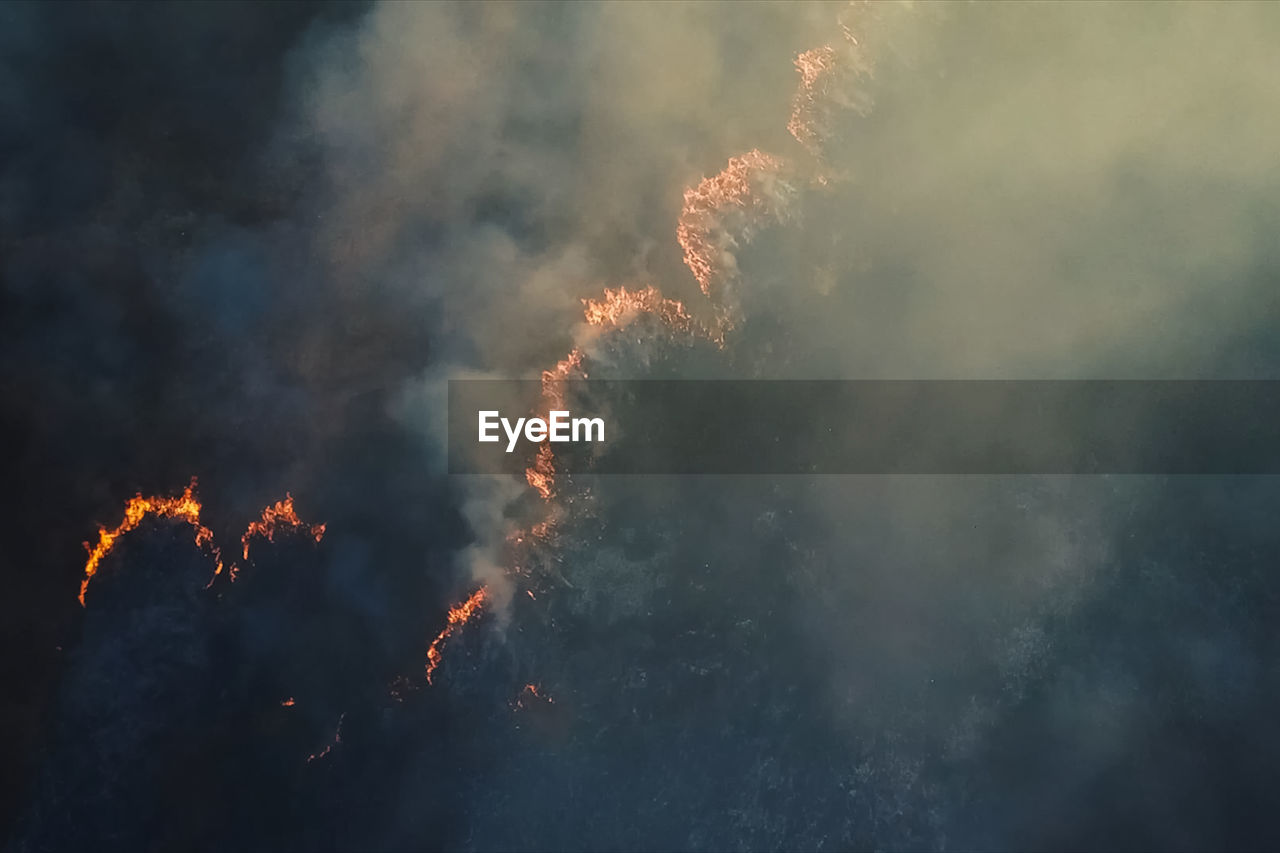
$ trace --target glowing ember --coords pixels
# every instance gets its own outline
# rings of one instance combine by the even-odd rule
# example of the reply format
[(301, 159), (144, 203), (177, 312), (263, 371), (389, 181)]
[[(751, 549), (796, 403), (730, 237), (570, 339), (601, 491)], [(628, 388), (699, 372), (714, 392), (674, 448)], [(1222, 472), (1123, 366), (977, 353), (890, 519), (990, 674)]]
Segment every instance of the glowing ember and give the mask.
[[(515, 530), (506, 537), (507, 544), (514, 546), (522, 545), (531, 541), (543, 542), (547, 540), (554, 531), (557, 523), (556, 516), (552, 515), (534, 524), (526, 530)], [(515, 567), (514, 571), (519, 574), (519, 567)]]
[(282, 707), (293, 707), (296, 703), (294, 697), (290, 697), (279, 702)]
[(488, 587), (481, 587), (466, 600), (448, 611), (446, 625), (431, 644), (427, 653), (426, 676), (428, 683), (432, 683), (434, 673), (442, 659), (442, 648), (446, 640), (452, 635), (454, 631), (474, 618), (482, 609), (488, 598)]
[(388, 687), (388, 692), (391, 698), (400, 703), (404, 702), (406, 694), (417, 689), (417, 685), (412, 682), (407, 676), (401, 675), (396, 677)]
[(260, 519), (251, 522), (241, 538), (244, 559), (249, 560), (250, 539), (255, 536), (262, 536), (272, 543), (278, 529), (283, 526), (293, 530), (305, 527), (317, 543), (321, 541), (326, 529), (326, 524), (306, 525), (297, 515), (294, 508), (292, 495), (286, 493), (285, 499), (265, 508), (262, 512)]
[(307, 759), (308, 764), (314, 761), (329, 755), (334, 747), (342, 743), (341, 732), (343, 723), (345, 719), (345, 711), (339, 718), (332, 741), (319, 751), (310, 755)]
[(536, 700), (545, 704), (554, 704), (554, 699), (540, 690), (536, 684), (529, 683), (524, 686), (516, 700), (515, 705), (515, 709), (523, 709), (529, 707)]

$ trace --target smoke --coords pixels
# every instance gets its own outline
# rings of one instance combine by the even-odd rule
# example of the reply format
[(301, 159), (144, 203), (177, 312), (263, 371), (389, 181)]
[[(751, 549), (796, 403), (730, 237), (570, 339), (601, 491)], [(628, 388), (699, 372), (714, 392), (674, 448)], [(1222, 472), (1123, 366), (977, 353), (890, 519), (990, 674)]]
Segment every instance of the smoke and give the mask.
[(1273, 12), (1260, 7), (1166, 9), (1151, 15), (1112, 6), (1047, 11), (981, 6), (947, 11), (911, 70), (877, 70), (878, 105), (835, 158), (854, 173), (854, 188), (825, 210), (845, 224), (834, 267), (845, 271), (832, 296), (809, 314), (840, 317), (851, 345), (832, 351), (832, 375), (996, 377), (1207, 377), (1269, 375), (1267, 361), (1243, 355), (1235, 342), (1271, 289), (1257, 270), (1276, 220), (1271, 190), (1277, 175), (1263, 143), (1274, 131), (1276, 72), (1263, 45), (1276, 24)]
[[(795, 84), (786, 65), (750, 61), (735, 49), (740, 38), (754, 38), (757, 20), (737, 21), (697, 7), (500, 5), (405, 7), (390, 4), (375, 8), (359, 27), (325, 42), (296, 77), (299, 123), (320, 141), (329, 181), (318, 197), (324, 212), (319, 243), (344, 281), (374, 281), (367, 296), (423, 308), (423, 338), (434, 343), (433, 369), (407, 392), (411, 398), (440, 398), (442, 381), (481, 372), (534, 376), (573, 346), (583, 298), (609, 284), (662, 279), (689, 288), (669, 244), (680, 183), (720, 160), (745, 137), (778, 136), (776, 123), (755, 118), (759, 105), (737, 111), (742, 118), (724, 121), (752, 90), (769, 93), (779, 109)], [(468, 500), (492, 524), (474, 529), (479, 539), (474, 581), (502, 581), (491, 569), (513, 497), (500, 487), (483, 483)], [(801, 44), (819, 21), (814, 9), (765, 8), (755, 13), (779, 27), (778, 59), (787, 57), (787, 42)], [(406, 408), (424, 413), (434, 407), (409, 402)]]
[[(381, 287), (448, 306), (435, 319), (447, 360), (475, 368), (527, 373), (562, 351), (581, 297), (609, 284), (654, 280), (685, 289), (670, 242), (674, 210), (684, 186), (719, 168), (730, 153), (783, 137), (775, 119), (795, 87), (788, 51), (812, 35), (816, 10), (766, 6), (749, 15), (708, 7), (633, 4), (580, 9), (535, 4), (416, 8), (391, 5), (375, 8), (361, 28), (324, 45), (310, 73), (300, 75), (304, 120), (321, 141), (330, 177), (324, 223), (335, 262), (380, 273)], [(739, 51), (737, 41), (754, 38), (762, 20), (777, 26), (776, 64)]]
[[(230, 847), (661, 848), (1247, 846), (1258, 842), (1274, 745), (1264, 725), (1275, 695), (1268, 616), (1275, 491), (1265, 483), (1042, 479), (576, 479), (547, 501), (515, 478), (450, 482), (442, 468), (447, 378), (539, 375), (573, 352), (598, 376), (875, 377), (1231, 377), (1274, 373), (1277, 72), (1271, 55), (1280, 20), (1271, 6), (760, 4), (389, 4), (340, 8), (197, 6), (158, 14), (120, 6), (77, 20), (19, 5), (1, 12), (5, 110), (3, 379), (24, 498), (4, 520), (15, 551), (14, 624), (43, 651), (8, 786), (41, 757), (17, 842)], [(102, 566), (79, 638), (67, 626), (92, 521), (113, 525), (128, 494), (172, 493), (193, 475), (220, 542), (289, 490), (306, 520), (328, 523), (324, 544), (278, 542), (221, 599), (202, 597), (207, 567), (187, 535), (140, 530)], [(449, 610), (484, 585), (487, 612), (450, 634), (435, 686), (412, 685)], [(646, 307), (602, 310), (624, 284)], [(57, 828), (90, 789), (81, 830)], [(530, 682), (555, 702), (511, 706)]]

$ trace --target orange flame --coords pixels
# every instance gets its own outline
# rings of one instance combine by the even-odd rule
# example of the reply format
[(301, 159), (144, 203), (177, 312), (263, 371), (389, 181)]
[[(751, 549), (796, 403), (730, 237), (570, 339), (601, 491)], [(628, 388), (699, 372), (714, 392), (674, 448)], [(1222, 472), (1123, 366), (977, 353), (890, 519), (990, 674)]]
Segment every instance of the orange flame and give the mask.
[[(736, 325), (741, 311), (732, 289), (738, 274), (735, 251), (765, 226), (788, 218), (793, 190), (784, 178), (784, 161), (755, 149), (730, 158), (723, 170), (685, 189), (675, 234), (687, 265), (703, 294), (715, 302), (716, 324), (710, 329), (698, 325), (681, 302), (665, 298), (652, 285), (630, 291), (626, 287), (606, 288), (602, 297), (582, 299), (587, 326), (600, 331), (620, 330), (642, 315), (653, 315), (675, 330), (698, 330), (723, 347), (726, 333)], [(830, 180), (822, 149), (832, 130), (837, 107), (865, 112), (870, 104), (868, 96), (851, 85), (872, 72), (872, 63), (842, 14), (838, 23), (845, 41), (837, 47), (824, 45), (800, 53), (794, 61), (801, 81), (792, 101), (787, 130), (817, 161), (813, 180), (822, 185)], [(585, 349), (578, 345), (551, 368), (542, 372), (542, 404), (549, 409), (565, 409), (565, 381), (587, 377)], [(543, 442), (525, 475), (528, 484), (546, 502), (556, 497), (556, 465), (550, 444)], [(519, 546), (529, 538), (545, 539), (554, 525), (554, 515), (507, 540)], [(454, 626), (452, 620), (428, 653), (428, 678), (440, 660), (438, 647)], [(516, 703), (522, 708), (525, 695), (541, 698), (536, 685), (528, 684)], [(531, 600), (538, 600), (532, 589), (524, 590)], [(858, 4), (859, 13), (871, 7)]]
[[(710, 330), (696, 324), (682, 303), (664, 297), (652, 286), (630, 291), (623, 287), (605, 290), (601, 299), (582, 299), (586, 325), (599, 330), (620, 330), (642, 315), (652, 315), (676, 330), (698, 330), (723, 345), (725, 329), (732, 326), (736, 309), (727, 290), (738, 274), (734, 250), (770, 219), (780, 220), (788, 213), (788, 187), (782, 180), (783, 161), (755, 149), (730, 158), (724, 169), (686, 189), (675, 233), (686, 263), (705, 296), (718, 300), (719, 327)], [(846, 91), (846, 81), (870, 73), (871, 65), (852, 31), (842, 19), (839, 24), (846, 41), (841, 52), (828, 45), (800, 53), (794, 61), (801, 77), (787, 128), (797, 140), (819, 159), (833, 105), (865, 109), (866, 97)], [(121, 535), (137, 528), (148, 515), (183, 520), (194, 527), (197, 547), (210, 546), (217, 563), (211, 583), (225, 568), (211, 531), (200, 523), (201, 505), (194, 495), (195, 479), (180, 496), (144, 498), (140, 493), (126, 505), (124, 519), (113, 529), (100, 528), (97, 545), (84, 544), (89, 553), (79, 597), (83, 607), (88, 584)], [(243, 560), (249, 560), (250, 540), (259, 535), (271, 541), (282, 526), (291, 530), (304, 529), (319, 543), (326, 530), (325, 524), (307, 525), (297, 517), (290, 494), (265, 509), (241, 537)], [(489, 599), (488, 587), (481, 587), (464, 601), (448, 610), (446, 624), (427, 649), (426, 679), (429, 684), (442, 659), (442, 648), (452, 634), (477, 616)], [(571, 378), (586, 378), (586, 353), (578, 346), (542, 375), (542, 396), (548, 408), (564, 408), (564, 383)], [(527, 484), (549, 502), (555, 495), (555, 464), (550, 446), (544, 443), (526, 474)], [(308, 763), (328, 755), (341, 741), (345, 713), (339, 717), (332, 742), (307, 759)], [(516, 702), (521, 708), (525, 697), (555, 702), (534, 684), (526, 684)], [(532, 526), (527, 535), (543, 540), (553, 531), (554, 516)], [(402, 675), (390, 687), (391, 696), (399, 701), (415, 685)], [(291, 708), (296, 702), (291, 696), (279, 704)], [(230, 577), (234, 581), (238, 568), (230, 564)], [(525, 589), (531, 599), (537, 600), (532, 590)]]
[(787, 128), (794, 138), (813, 153), (818, 153), (821, 133), (818, 127), (816, 113), (820, 110), (825, 92), (836, 65), (836, 51), (828, 45), (800, 53), (795, 60), (795, 65), (801, 76), (801, 83), (792, 101), (792, 113)]
[(550, 369), (542, 371), (542, 397), (548, 408), (561, 408), (565, 405), (564, 397), (563, 382), (572, 376), (576, 375), (581, 378), (586, 378), (587, 374), (583, 368), (585, 353), (579, 348), (575, 347), (564, 358), (559, 361)]
[[(575, 375), (585, 379), (587, 375), (584, 369), (585, 353), (581, 348), (575, 347), (551, 368), (542, 372), (542, 401), (546, 410), (562, 409), (566, 406), (563, 383), (571, 376)], [(545, 501), (554, 496), (554, 471), (553, 456), (549, 446), (544, 443), (539, 449), (534, 465), (526, 469), (526, 480), (530, 486), (535, 489)]]
[(482, 586), (467, 599), (448, 611), (446, 625), (431, 644), (427, 653), (426, 679), (429, 684), (433, 682), (433, 675), (442, 660), (442, 647), (446, 640), (452, 635), (454, 631), (474, 618), (482, 609), (488, 598), (488, 588)]
[(801, 76), (800, 85), (792, 100), (792, 112), (787, 128), (794, 138), (819, 160), (823, 158), (823, 146), (832, 132), (831, 121), (838, 108), (851, 109), (864, 116), (871, 108), (871, 98), (865, 90), (858, 88), (857, 83), (872, 73), (872, 66), (851, 31), (842, 24), (847, 42), (840, 51), (828, 45), (800, 53), (794, 62)]
[[(200, 522), (201, 505), (195, 494), (196, 480), (194, 477), (181, 495), (170, 497), (144, 497), (140, 492), (126, 504), (123, 520), (114, 529), (99, 527), (99, 538), (97, 544), (92, 546), (86, 541), (84, 545), (89, 554), (85, 567), (78, 598), (81, 605), (85, 606), (85, 597), (90, 581), (97, 572), (102, 561), (113, 548), (121, 536), (137, 528), (147, 516), (180, 519), (195, 527), (195, 544), (199, 547), (212, 544), (212, 532)], [(214, 555), (218, 557), (217, 548), (213, 545)], [(218, 559), (218, 572), (223, 563)]]
[(614, 289), (605, 288), (602, 299), (583, 299), (584, 313), (587, 324), (595, 327), (621, 328), (641, 314), (655, 315), (665, 323), (675, 328), (685, 330), (690, 329), (693, 321), (684, 305), (677, 300), (665, 298), (651, 285), (638, 290), (628, 291), (624, 285)]
[[(652, 285), (630, 291), (624, 286), (605, 289), (601, 298), (582, 298), (586, 326), (599, 331), (620, 330), (642, 316), (654, 316), (674, 330), (702, 332), (723, 347), (725, 331), (734, 325), (738, 309), (726, 289), (738, 275), (734, 250), (770, 220), (781, 221), (788, 215), (790, 187), (782, 180), (783, 161), (754, 148), (730, 159), (724, 169), (687, 190), (675, 233), (686, 263), (705, 296), (718, 301), (716, 328), (700, 327), (680, 301), (665, 298)], [(840, 51), (828, 45), (800, 53), (795, 60), (801, 79), (787, 127), (793, 136), (820, 160), (827, 120), (834, 106), (864, 107), (844, 89), (851, 77), (870, 73), (870, 66), (852, 32), (842, 20), (839, 24), (847, 42)], [(566, 408), (565, 383), (572, 378), (588, 378), (584, 347), (576, 346), (542, 375), (542, 412)], [(449, 610), (447, 623), (428, 648), (426, 672), (428, 684), (442, 660), (442, 646), (457, 628), (476, 616), (487, 599), (487, 587), (482, 587), (465, 602)], [(527, 483), (546, 502), (556, 497), (556, 460), (549, 444), (544, 442), (525, 473)], [(545, 540), (555, 527), (554, 515), (507, 539), (518, 546), (528, 538)], [(524, 708), (524, 697), (553, 700), (542, 695), (535, 684), (526, 685), (516, 704)], [(402, 698), (399, 683), (391, 689), (393, 698)], [(820, 172), (816, 179), (824, 184), (829, 178)], [(535, 592), (526, 588), (525, 593), (536, 602)]]
[(255, 536), (262, 536), (272, 542), (279, 526), (286, 526), (290, 529), (306, 528), (317, 543), (321, 541), (326, 529), (326, 524), (306, 525), (297, 515), (294, 508), (292, 495), (286, 493), (286, 498), (263, 509), (260, 518), (250, 523), (241, 538), (244, 559), (249, 560), (250, 539)]
[[(729, 159), (723, 171), (685, 190), (683, 207), (677, 226), (677, 239), (684, 252), (684, 260), (706, 296), (712, 296), (718, 282), (732, 271), (724, 268), (733, 266), (730, 251), (737, 243), (732, 227), (725, 220), (729, 213), (767, 214), (771, 208), (768, 192), (761, 191), (782, 168), (782, 162), (777, 158), (755, 149)], [(742, 223), (737, 230), (746, 231), (748, 223)]]
[(293, 707), (296, 703), (294, 697), (290, 697), (279, 702), (282, 707)]
[(529, 683), (524, 686), (517, 698), (515, 704), (515, 709), (523, 709), (527, 707), (526, 700), (536, 699), (546, 704), (554, 704), (554, 699), (550, 696), (541, 691), (537, 684)]
[[(148, 497), (138, 494), (127, 503), (123, 520), (112, 530), (100, 526), (97, 545), (84, 544), (89, 554), (85, 567), (78, 599), (81, 605), (85, 606), (85, 596), (91, 579), (96, 575), (102, 561), (112, 550), (122, 535), (135, 529), (149, 516), (180, 519), (195, 527), (194, 541), (197, 547), (209, 547), (215, 560), (215, 568), (206, 589), (210, 587), (227, 566), (223, 562), (220, 549), (215, 543), (212, 531), (200, 522), (202, 506), (195, 494), (197, 481), (194, 477), (181, 495), (170, 497)], [(294, 510), (292, 497), (287, 494), (285, 499), (264, 509), (260, 519), (250, 523), (242, 539), (244, 558), (248, 558), (250, 537), (260, 534), (272, 542), (279, 525), (285, 525), (292, 529), (306, 528), (318, 544), (327, 528), (324, 524), (307, 525), (298, 518)], [(239, 568), (233, 564), (229, 566), (229, 576), (234, 582)]]
[(551, 515), (541, 521), (534, 523), (526, 530), (515, 530), (506, 536), (506, 542), (511, 545), (521, 545), (530, 540), (546, 541), (555, 530), (557, 522), (555, 515)]
[[(641, 316), (654, 316), (669, 328), (683, 332), (697, 331), (706, 335), (708, 339), (723, 343), (723, 337), (698, 325), (682, 302), (665, 297), (651, 285), (632, 290), (620, 285), (616, 288), (606, 288), (599, 299), (583, 298), (585, 324), (594, 329), (604, 331), (624, 328)], [(545, 417), (550, 410), (566, 408), (564, 383), (571, 378), (587, 378), (585, 350), (575, 347), (551, 368), (542, 372), (542, 409), (538, 414)], [(555, 497), (555, 476), (554, 455), (548, 443), (542, 443), (532, 466), (526, 469), (526, 481), (545, 501)]]
[(530, 487), (536, 490), (542, 499), (549, 500), (555, 496), (555, 477), (554, 456), (549, 444), (543, 443), (539, 449), (533, 465), (525, 470), (526, 480)]

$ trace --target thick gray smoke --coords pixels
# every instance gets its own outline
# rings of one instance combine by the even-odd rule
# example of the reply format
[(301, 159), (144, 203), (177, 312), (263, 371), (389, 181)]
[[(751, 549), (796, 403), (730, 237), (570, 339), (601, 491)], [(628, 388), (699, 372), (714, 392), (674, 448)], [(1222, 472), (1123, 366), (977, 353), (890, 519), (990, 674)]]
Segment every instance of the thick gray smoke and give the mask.
[[(733, 156), (758, 147), (778, 159), (792, 197), (755, 220), (742, 209), (713, 224), (718, 299), (734, 301), (725, 355), (674, 354), (676, 375), (702, 373), (718, 357), (738, 376), (990, 378), (1269, 376), (1275, 364), (1247, 345), (1272, 282), (1257, 275), (1276, 216), (1271, 152), (1280, 88), (1269, 47), (1280, 20), (1268, 7), (950, 7), (900, 11), (628, 4), (547, 15), (545, 8), (380, 7), (342, 51), (360, 62), (323, 64), (312, 114), (331, 147), (339, 228), (371, 221), (353, 244), (334, 237), (344, 260), (376, 263), (403, 287), (438, 298), (451, 347), (428, 387), (457, 364), (507, 375), (535, 375), (571, 347), (579, 298), (637, 278), (700, 307), (672, 237), (682, 192)], [(701, 674), (694, 681), (725, 691), (754, 674), (713, 654), (699, 663), (700, 631), (658, 639), (689, 608), (766, 657), (816, 660), (816, 683), (799, 689), (814, 724), (831, 731), (845, 762), (819, 774), (860, 818), (843, 825), (805, 811), (804, 764), (761, 745), (741, 790), (720, 807), (752, 818), (727, 826), (705, 816), (670, 844), (717, 843), (728, 830), (744, 846), (858, 844), (900, 847), (1022, 843), (1045, 838), (1016, 819), (967, 822), (957, 817), (972, 805), (985, 814), (1004, 779), (968, 787), (953, 778), (983, 768), (1038, 692), (1065, 689), (1070, 713), (1102, 722), (1078, 744), (1086, 777), (1116, 763), (1143, 716), (1125, 696), (1143, 677), (1108, 669), (1082, 690), (1060, 687), (1088, 602), (1114, 594), (1134, 556), (1116, 544), (1152, 486), (1127, 480), (853, 481), (757, 490), (727, 483), (704, 494), (710, 542), (690, 537), (674, 513), (676, 483), (592, 484), (559, 519), (545, 612), (586, 621), (623, 651), (633, 633), (667, 649), (667, 665)], [(793, 55), (826, 44), (848, 51), (844, 22), (856, 45), (857, 69), (812, 112), (823, 126), (800, 143), (783, 134), (797, 102)], [(480, 580), (501, 578), (500, 544), (521, 499), (507, 493), (482, 506)], [(650, 342), (618, 341), (636, 362), (602, 355), (614, 375), (642, 375), (671, 343), (659, 332)], [(600, 673), (588, 662), (541, 669), (551, 690), (579, 696)], [(788, 601), (779, 616), (723, 595), (731, 582)], [(496, 797), (529, 797), (518, 753)], [(626, 655), (614, 679), (640, 690), (649, 671)], [(580, 717), (603, 724), (623, 709), (581, 699)], [(480, 846), (510, 843), (502, 826), (480, 825)], [(574, 655), (553, 630), (542, 661)], [(614, 843), (613, 830), (595, 824), (578, 843)], [(778, 718), (773, 735), (787, 743), (791, 724)], [(761, 550), (718, 543), (739, 536)]]

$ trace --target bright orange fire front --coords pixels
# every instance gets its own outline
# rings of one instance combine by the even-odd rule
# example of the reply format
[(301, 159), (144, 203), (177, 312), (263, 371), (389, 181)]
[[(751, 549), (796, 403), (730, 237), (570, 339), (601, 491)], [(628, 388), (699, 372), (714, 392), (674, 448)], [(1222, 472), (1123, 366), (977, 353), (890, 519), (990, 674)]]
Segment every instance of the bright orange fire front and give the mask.
[(253, 536), (262, 536), (274, 543), (274, 537), (279, 527), (284, 526), (292, 530), (306, 528), (317, 543), (321, 541), (326, 529), (326, 524), (306, 525), (297, 515), (294, 508), (292, 495), (286, 493), (285, 499), (267, 507), (262, 511), (260, 519), (251, 522), (241, 538), (244, 559), (249, 560), (250, 540)]
[(555, 494), (555, 477), (554, 456), (548, 444), (544, 443), (540, 447), (533, 465), (526, 469), (526, 481), (545, 500), (550, 500)]
[(711, 297), (718, 277), (723, 275), (726, 250), (736, 241), (721, 222), (724, 214), (735, 209), (746, 210), (764, 209), (765, 199), (755, 190), (761, 176), (777, 174), (782, 165), (780, 160), (755, 148), (730, 159), (722, 171), (685, 190), (683, 207), (677, 226), (677, 239), (684, 252), (684, 259), (705, 295)]
[[(148, 497), (138, 494), (127, 503), (123, 520), (114, 529), (100, 528), (98, 544), (92, 546), (86, 541), (85, 546), (89, 553), (79, 594), (79, 601), (84, 607), (86, 592), (102, 561), (115, 546), (121, 536), (135, 529), (149, 516), (180, 519), (195, 527), (194, 542), (199, 547), (209, 546), (215, 561), (215, 568), (206, 590), (226, 567), (222, 559), (220, 549), (214, 542), (212, 531), (201, 523), (200, 517), (202, 506), (195, 494), (196, 482), (194, 477), (181, 495), (170, 497)], [(281, 525), (291, 530), (304, 529), (319, 543), (327, 527), (323, 524), (307, 525), (295, 513), (292, 497), (287, 494), (285, 499), (263, 509), (260, 519), (251, 522), (241, 539), (244, 557), (248, 559), (250, 537), (263, 535), (271, 542)], [(233, 564), (229, 568), (229, 576), (234, 580), (239, 567)]]
[(474, 618), (482, 609), (488, 598), (488, 587), (481, 587), (467, 599), (448, 611), (446, 625), (432, 642), (427, 653), (426, 676), (428, 683), (432, 683), (434, 673), (442, 659), (442, 647), (454, 631)]
[[(212, 545), (212, 532), (200, 522), (201, 505), (194, 493), (197, 481), (193, 478), (181, 495), (170, 497), (145, 497), (139, 493), (127, 503), (123, 520), (112, 530), (100, 526), (98, 543), (92, 546), (87, 542), (83, 543), (89, 553), (79, 594), (79, 603), (84, 606), (86, 592), (90, 581), (97, 572), (101, 562), (113, 548), (121, 536), (137, 528), (147, 516), (180, 519), (195, 527), (195, 542), (197, 546)], [(212, 546), (216, 558), (218, 549)], [(222, 565), (219, 557), (218, 571)]]
[(801, 84), (793, 99), (792, 114), (787, 126), (793, 137), (812, 152), (816, 152), (820, 134), (813, 115), (820, 107), (825, 90), (836, 65), (836, 51), (830, 46), (822, 46), (799, 54), (794, 62), (801, 76)]
[(641, 314), (653, 314), (667, 324), (678, 329), (686, 330), (691, 327), (692, 319), (683, 304), (677, 300), (665, 298), (652, 285), (629, 292), (624, 285), (614, 289), (606, 288), (601, 299), (583, 299), (585, 319), (590, 326), (620, 328)]

